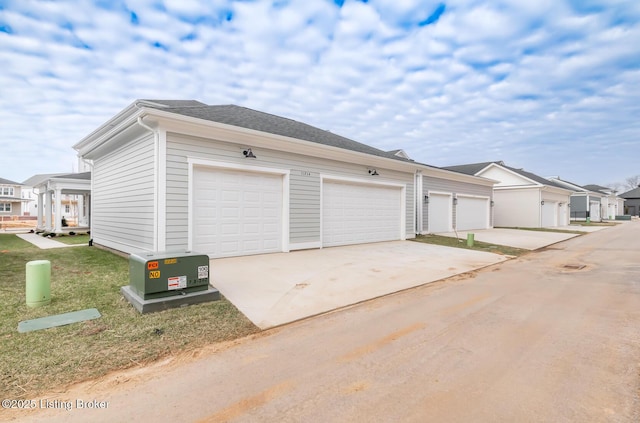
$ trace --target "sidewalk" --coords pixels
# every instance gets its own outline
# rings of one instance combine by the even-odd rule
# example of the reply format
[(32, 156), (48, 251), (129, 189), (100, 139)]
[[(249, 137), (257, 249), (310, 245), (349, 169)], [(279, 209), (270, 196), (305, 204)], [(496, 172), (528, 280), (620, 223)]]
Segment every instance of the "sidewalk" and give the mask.
[(46, 249), (61, 248), (78, 246), (87, 245), (83, 244), (70, 245), (59, 242), (49, 238), (43, 237), (33, 233), (29, 233), (25, 234), (15, 234), (20, 238), (36, 246), (41, 249)]

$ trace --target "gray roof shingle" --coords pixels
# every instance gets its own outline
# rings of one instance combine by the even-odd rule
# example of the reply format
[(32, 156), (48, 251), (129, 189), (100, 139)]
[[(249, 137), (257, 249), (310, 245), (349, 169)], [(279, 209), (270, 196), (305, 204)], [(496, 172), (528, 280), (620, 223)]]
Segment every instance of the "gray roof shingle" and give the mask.
[(15, 182), (7, 179), (1, 178), (0, 179), (0, 184), (9, 185), (22, 185), (21, 183)]
[(312, 142), (325, 145), (406, 162), (411, 161), (387, 152), (310, 125), (290, 119), (235, 105), (207, 105), (193, 100), (143, 100), (146, 106), (182, 115), (235, 126)]
[(76, 173), (68, 174), (57, 175), (53, 178), (71, 179), (86, 180), (90, 180), (91, 178), (91, 172), (84, 172), (80, 173)]
[(491, 162), (486, 162), (471, 164), (452, 166), (442, 167), (445, 169), (467, 174), (474, 175), (491, 164), (497, 164), (518, 174), (541, 184), (567, 190), (571, 190), (560, 184), (524, 170), (515, 168), (505, 165), (503, 161), (493, 161)]
[(583, 188), (594, 192), (598, 192), (603, 194), (607, 194), (607, 192), (612, 191), (611, 188), (606, 187), (594, 184), (590, 184), (588, 185), (584, 185)]
[(631, 190), (618, 195), (618, 196), (626, 199), (639, 198), (640, 198), (640, 187), (638, 187)]

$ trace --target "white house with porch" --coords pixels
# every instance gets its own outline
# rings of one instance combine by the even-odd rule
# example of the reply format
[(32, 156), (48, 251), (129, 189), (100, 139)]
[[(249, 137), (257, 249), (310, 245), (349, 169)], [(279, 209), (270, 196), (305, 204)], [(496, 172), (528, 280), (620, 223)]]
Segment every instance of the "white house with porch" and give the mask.
[[(81, 230), (90, 228), (91, 172), (80, 173), (52, 176), (43, 180), (33, 187), (37, 193), (38, 199), (37, 216), (37, 230), (49, 232), (60, 233), (72, 229)], [(63, 206), (72, 205), (71, 201), (63, 205), (63, 197), (75, 196), (75, 212), (73, 225), (65, 226), (66, 216), (70, 216), (71, 210), (63, 210)]]

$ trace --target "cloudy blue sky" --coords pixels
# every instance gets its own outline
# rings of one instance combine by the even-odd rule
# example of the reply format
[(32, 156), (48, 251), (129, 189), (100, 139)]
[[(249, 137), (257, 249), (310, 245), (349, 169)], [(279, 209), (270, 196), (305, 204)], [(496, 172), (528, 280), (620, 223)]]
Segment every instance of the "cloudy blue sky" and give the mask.
[(0, 177), (21, 181), (37, 173), (72, 171), (76, 162), (72, 145), (138, 98), (196, 99), (209, 104), (236, 104), (298, 120), (386, 150), (402, 148), (415, 160), (438, 166), (497, 160), (546, 176), (554, 175), (581, 184), (610, 184), (640, 173), (640, 1), (636, 0), (435, 0), (292, 0), (264, 1), (128, 0), (68, 1), (0, 0)]

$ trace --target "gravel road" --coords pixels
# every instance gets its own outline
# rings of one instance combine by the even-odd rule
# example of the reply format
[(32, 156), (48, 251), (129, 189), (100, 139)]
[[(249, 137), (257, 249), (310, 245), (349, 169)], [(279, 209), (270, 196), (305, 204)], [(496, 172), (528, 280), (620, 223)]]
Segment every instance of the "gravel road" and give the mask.
[(102, 422), (127, 421), (188, 422), (194, 421), (363, 422), (640, 422), (640, 222), (632, 222), (582, 236), (495, 266), (372, 301), (326, 315), (281, 327), (215, 350), (203, 351), (196, 357), (178, 359), (144, 369), (126, 372), (77, 387), (55, 397), (60, 400), (107, 401), (107, 409), (51, 409), (32, 414), (21, 414), (21, 421)]

